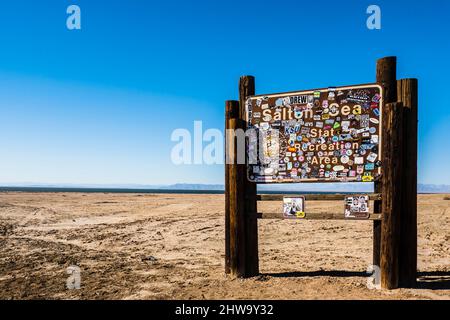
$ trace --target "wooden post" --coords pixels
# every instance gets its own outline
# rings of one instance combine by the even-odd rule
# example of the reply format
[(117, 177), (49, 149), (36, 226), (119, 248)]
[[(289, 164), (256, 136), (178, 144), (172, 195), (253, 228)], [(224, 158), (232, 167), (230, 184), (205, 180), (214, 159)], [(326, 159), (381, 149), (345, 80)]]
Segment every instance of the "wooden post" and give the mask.
[[(229, 202), (230, 194), (230, 189), (229, 176), (230, 166), (227, 160), (228, 153), (226, 153), (225, 158), (225, 273), (228, 274), (231, 272), (230, 267), (230, 200)], [(225, 138), (229, 127), (229, 120), (238, 118), (239, 112), (239, 104), (235, 101), (226, 101), (225, 106)]]
[(384, 108), (382, 116), (383, 128), (382, 148), (383, 156), (383, 167), (382, 192), (382, 208), (383, 210), (381, 232), (381, 254), (380, 259), (381, 281), (381, 286), (386, 289), (393, 289), (398, 288), (399, 272), (399, 266), (398, 261), (399, 253), (400, 231), (400, 218), (402, 194), (403, 138), (403, 107), (401, 103), (390, 103)]
[[(384, 88), (384, 109), (387, 103), (396, 102), (397, 100), (396, 90), (397, 86), (396, 81), (396, 57), (386, 57), (378, 60), (376, 67), (376, 82)], [(382, 221), (374, 221), (373, 226), (373, 265), (380, 266), (381, 239)], [(384, 178), (384, 173), (382, 178), (374, 183), (374, 193), (381, 193), (382, 185), (382, 181)], [(381, 212), (382, 208), (381, 201), (375, 201), (374, 206), (375, 212)]]
[(418, 83), (417, 79), (402, 79), (397, 82), (398, 101), (402, 101), (403, 107), (403, 176), (402, 182), (401, 217), (399, 259), (399, 287), (415, 287), (417, 279), (417, 146), (418, 124)]
[[(246, 253), (245, 272), (244, 277), (258, 276), (259, 272), (258, 241), (257, 212), (257, 188), (256, 184), (247, 180), (247, 172), (245, 172), (244, 192), (245, 204), (245, 241), (246, 247), (245, 251)], [(247, 125), (246, 118), (246, 112), (245, 103), (248, 97), (255, 94), (255, 78), (252, 76), (241, 76), (239, 83), (239, 117), (244, 124), (245, 130)]]
[(236, 130), (243, 129), (243, 124), (239, 116), (239, 112), (233, 112), (239, 109), (239, 101), (226, 101), (226, 110), (230, 110), (227, 114), (226, 135), (226, 179), (227, 179), (225, 192), (226, 204), (225, 210), (226, 214), (225, 236), (226, 240), (226, 260), (225, 258), (226, 271), (236, 276), (241, 277), (245, 276), (245, 259), (246, 255), (245, 234), (245, 176), (245, 164), (238, 164), (238, 153), (243, 151), (238, 149), (238, 145), (235, 134)]

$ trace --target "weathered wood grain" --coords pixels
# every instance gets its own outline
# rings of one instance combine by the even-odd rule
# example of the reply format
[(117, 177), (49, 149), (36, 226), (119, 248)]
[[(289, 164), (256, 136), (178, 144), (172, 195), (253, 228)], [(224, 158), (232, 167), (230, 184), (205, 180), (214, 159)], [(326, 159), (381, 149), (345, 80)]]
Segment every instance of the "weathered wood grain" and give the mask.
[[(393, 56), (385, 57), (378, 60), (376, 66), (376, 82), (383, 87), (384, 92), (383, 99), (383, 109), (385, 109), (387, 103), (396, 102), (397, 98), (396, 89), (397, 91), (396, 77), (397, 59), (394, 55)], [(374, 221), (373, 228), (373, 265), (380, 266), (381, 237), (381, 221)], [(382, 183), (384, 176), (383, 174), (381, 178), (373, 184), (375, 193), (381, 193)], [(375, 211), (380, 212), (382, 205), (380, 200), (375, 203)]]
[[(244, 277), (251, 277), (259, 274), (258, 240), (257, 213), (257, 201), (256, 197), (257, 193), (257, 187), (256, 183), (250, 182), (247, 178), (247, 172), (245, 171), (244, 183), (245, 213), (245, 236), (246, 256)], [(243, 129), (246, 129), (246, 116), (245, 103), (248, 97), (255, 94), (255, 78), (252, 76), (242, 76), (239, 81), (239, 117), (242, 121), (243, 125)]]
[(417, 79), (402, 79), (397, 82), (398, 101), (402, 101), (403, 107), (403, 158), (404, 162), (403, 167), (402, 192), (401, 207), (401, 227), (400, 232), (401, 236), (399, 252), (399, 287), (415, 287), (417, 280), (417, 154), (418, 116), (418, 83)]
[(383, 126), (384, 130), (383, 145), (383, 168), (382, 191), (383, 195), (382, 204), (381, 247), (380, 261), (381, 281), (381, 287), (388, 289), (393, 289), (398, 288), (399, 272), (399, 266), (398, 262), (399, 254), (400, 232), (400, 218), (402, 194), (403, 150), (403, 107), (401, 103), (390, 103), (383, 111)]
[[(352, 194), (340, 194), (335, 194), (257, 194), (257, 200), (262, 201), (282, 201), (284, 197), (305, 197), (305, 200), (310, 201), (336, 201), (340, 200), (344, 201), (345, 197)], [(370, 194), (366, 194), (369, 196), (369, 200), (381, 200), (381, 193), (374, 193)]]

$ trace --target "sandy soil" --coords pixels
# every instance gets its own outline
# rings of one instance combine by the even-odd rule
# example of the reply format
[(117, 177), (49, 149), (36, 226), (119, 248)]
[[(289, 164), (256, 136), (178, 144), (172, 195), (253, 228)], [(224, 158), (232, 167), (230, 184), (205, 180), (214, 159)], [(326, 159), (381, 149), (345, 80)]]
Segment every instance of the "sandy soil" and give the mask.
[[(372, 227), (370, 221), (307, 221), (259, 220), (260, 262), (262, 276), (243, 280), (224, 275), (224, 197), (220, 195), (90, 194), (72, 193), (45, 194), (31, 193), (0, 193), (0, 298), (9, 299), (268, 299), (450, 299), (450, 201), (444, 199), (444, 195), (420, 195), (419, 200), (419, 284), (417, 289), (370, 290), (366, 287), (367, 279), (366, 269), (371, 264), (372, 248)], [(67, 269), (71, 264), (81, 268), (81, 290), (66, 289)], [(261, 203), (261, 211), (280, 210), (281, 203)], [(341, 208), (343, 203), (316, 202), (315, 207)]]

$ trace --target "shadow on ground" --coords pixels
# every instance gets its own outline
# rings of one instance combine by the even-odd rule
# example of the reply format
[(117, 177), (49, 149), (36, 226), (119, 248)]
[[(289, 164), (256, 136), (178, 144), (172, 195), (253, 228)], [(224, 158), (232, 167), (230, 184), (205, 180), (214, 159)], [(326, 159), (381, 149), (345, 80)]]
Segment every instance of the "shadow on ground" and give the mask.
[[(275, 278), (284, 278), (317, 277), (368, 277), (371, 275), (366, 272), (354, 271), (332, 270), (316, 270), (318, 271), (294, 272), (266, 273), (262, 275)], [(418, 272), (417, 284), (416, 289), (442, 290), (450, 290), (450, 271), (428, 271), (426, 272)]]

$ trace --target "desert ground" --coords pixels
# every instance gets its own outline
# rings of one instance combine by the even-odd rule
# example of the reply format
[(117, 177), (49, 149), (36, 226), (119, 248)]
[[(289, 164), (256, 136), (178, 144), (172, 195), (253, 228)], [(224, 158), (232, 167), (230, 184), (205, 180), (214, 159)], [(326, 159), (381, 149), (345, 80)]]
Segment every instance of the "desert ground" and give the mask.
[[(259, 252), (261, 276), (248, 279), (238, 279), (224, 274), (224, 195), (61, 193), (30, 193), (9, 192), (0, 194), (0, 299), (299, 299), (450, 299), (450, 200), (444, 200), (445, 195), (419, 195), (418, 287), (414, 289), (379, 290), (367, 288), (367, 269), (372, 259), (372, 225), (371, 221), (259, 220)], [(66, 284), (69, 266), (78, 266), (80, 270), (80, 289), (67, 289)], [(259, 204), (259, 211), (281, 211), (281, 202), (264, 202)], [(329, 210), (343, 207), (343, 203), (316, 202), (310, 208)]]

